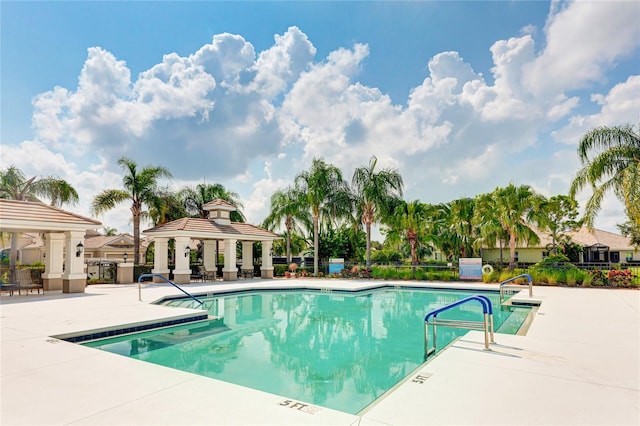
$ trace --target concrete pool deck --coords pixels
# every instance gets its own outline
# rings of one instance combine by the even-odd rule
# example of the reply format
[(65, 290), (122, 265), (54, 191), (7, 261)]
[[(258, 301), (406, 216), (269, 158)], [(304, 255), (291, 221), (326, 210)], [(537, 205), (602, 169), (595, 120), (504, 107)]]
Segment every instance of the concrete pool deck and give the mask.
[[(87, 287), (85, 294), (63, 294), (50, 291), (44, 295), (0, 296), (0, 425), (158, 425), (162, 424), (271, 425), (424, 425), (429, 424), (640, 425), (640, 290), (534, 287), (534, 298), (542, 303), (525, 337), (497, 334), (491, 351), (482, 350), (482, 334), (472, 331), (408, 376), (401, 384), (358, 416), (314, 406), (302, 407), (284, 395), (278, 396), (57, 340), (53, 336), (192, 315), (194, 310), (151, 305), (153, 301), (178, 292), (170, 286), (144, 284), (140, 303), (137, 285), (103, 285)], [(288, 280), (252, 280), (233, 283), (193, 283), (185, 286), (191, 293), (212, 292), (235, 288), (363, 288), (394, 283), (382, 281), (292, 279)], [(473, 288), (496, 289), (495, 285), (478, 284)], [(530, 300), (524, 291), (517, 297)]]

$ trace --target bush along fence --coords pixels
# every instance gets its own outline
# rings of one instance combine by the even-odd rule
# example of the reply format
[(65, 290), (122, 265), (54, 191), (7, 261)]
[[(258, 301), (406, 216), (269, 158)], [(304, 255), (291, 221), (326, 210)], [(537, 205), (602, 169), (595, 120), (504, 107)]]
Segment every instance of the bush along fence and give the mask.
[[(600, 264), (595, 268), (584, 269), (568, 262), (539, 262), (541, 263), (509, 270), (507, 265), (494, 264), (491, 272), (483, 274), (482, 281), (488, 283), (498, 283), (525, 273), (531, 275), (535, 285), (539, 285), (579, 287), (609, 287), (640, 288), (640, 266), (619, 264)], [(330, 274), (327, 265), (321, 263), (318, 276), (328, 278), (369, 278), (387, 280), (446, 281), (459, 281), (459, 274), (457, 264), (433, 263), (413, 265), (397, 263), (393, 264), (374, 264), (368, 271), (363, 264), (353, 263), (346, 263), (342, 272)], [(301, 277), (313, 275), (313, 267), (305, 266), (298, 266), (292, 274), (288, 265), (274, 265), (274, 276), (279, 277)]]

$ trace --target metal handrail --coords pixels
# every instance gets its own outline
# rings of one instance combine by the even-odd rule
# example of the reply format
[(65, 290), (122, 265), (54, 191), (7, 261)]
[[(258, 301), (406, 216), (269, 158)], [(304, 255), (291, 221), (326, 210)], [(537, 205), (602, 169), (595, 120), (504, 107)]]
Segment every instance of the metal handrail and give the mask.
[(138, 279), (139, 301), (142, 301), (141, 296), (141, 282), (143, 278), (157, 277), (161, 279), (170, 284), (201, 305), (205, 303), (189, 293), (162, 275), (160, 274), (141, 274)]
[[(473, 295), (434, 310), (430, 312), (426, 315), (424, 320), (425, 324), (425, 361), (431, 353), (436, 353), (437, 341), (437, 325), (448, 327), (484, 331), (485, 350), (489, 350), (489, 342), (494, 343), (494, 328), (492, 304), (488, 297), (481, 295)], [(483, 313), (483, 321), (444, 320), (438, 320), (436, 316), (440, 313), (472, 301), (477, 301), (482, 305)], [(429, 334), (428, 329), (430, 323), (432, 325), (433, 335), (433, 348), (429, 348)]]
[[(516, 280), (522, 278), (526, 277), (528, 281), (529, 293), (529, 297), (533, 297), (532, 282), (533, 282), (532, 278), (530, 274), (522, 274), (517, 276), (516, 276), (506, 280), (500, 283), (499, 287), (500, 289), (500, 303), (503, 303), (503, 299), (504, 293), (503, 287), (507, 284)], [(520, 285), (517, 286), (520, 287)]]

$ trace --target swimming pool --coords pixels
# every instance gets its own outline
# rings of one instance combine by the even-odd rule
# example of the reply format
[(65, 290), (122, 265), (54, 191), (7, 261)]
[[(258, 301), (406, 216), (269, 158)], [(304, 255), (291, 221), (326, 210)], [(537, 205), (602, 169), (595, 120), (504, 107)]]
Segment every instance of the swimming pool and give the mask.
[[(452, 290), (400, 289), (385, 288), (363, 292), (267, 291), (223, 295), (203, 299), (212, 320), (85, 343), (87, 346), (288, 397), (297, 400), (354, 414), (358, 413), (403, 379), (424, 362), (424, 317), (427, 312), (478, 292)], [(515, 334), (531, 310), (525, 307), (500, 307), (498, 294), (486, 292), (494, 306), (494, 319), (496, 332)], [(440, 318), (477, 320), (481, 313), (479, 305), (467, 304), (442, 314)], [(438, 328), (439, 348), (466, 332), (466, 330)], [(168, 303), (177, 306), (193, 306), (192, 300), (175, 300)]]

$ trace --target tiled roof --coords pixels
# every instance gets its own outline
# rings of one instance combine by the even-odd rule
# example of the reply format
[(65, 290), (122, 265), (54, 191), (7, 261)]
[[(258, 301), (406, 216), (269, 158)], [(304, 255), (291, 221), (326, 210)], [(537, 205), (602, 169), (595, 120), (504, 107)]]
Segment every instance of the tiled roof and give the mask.
[(634, 250), (630, 238), (618, 234), (596, 229), (590, 231), (585, 227), (583, 227), (571, 235), (572, 239), (577, 243), (585, 247), (596, 245), (603, 245), (613, 249)]
[(228, 225), (222, 225), (208, 219), (194, 218), (183, 218), (163, 224), (147, 230), (143, 231), (146, 234), (150, 234), (171, 231), (184, 231), (195, 234), (204, 234), (202, 233), (222, 235), (223, 234), (231, 237), (238, 236), (266, 237), (269, 239), (280, 238), (277, 234), (259, 227), (246, 223), (232, 222)]
[[(576, 231), (567, 233), (574, 242), (584, 247), (599, 245), (603, 245), (615, 250), (626, 250), (630, 251), (634, 249), (629, 238), (613, 233), (597, 229), (590, 231), (585, 226)], [(537, 234), (540, 239), (540, 243), (533, 245), (518, 244), (518, 247), (532, 247), (544, 248), (553, 243), (547, 231), (542, 231), (534, 226), (529, 225), (532, 230)], [(500, 247), (497, 241), (495, 247)]]
[(101, 235), (97, 236), (92, 236), (85, 238), (85, 246), (87, 249), (98, 248), (109, 246), (120, 247), (133, 247), (133, 237), (128, 234), (118, 234), (120, 235), (110, 236)]
[(0, 222), (16, 224), (24, 222), (25, 227), (23, 228), (28, 229), (29, 222), (43, 222), (61, 225), (83, 225), (89, 227), (97, 227), (103, 224), (99, 221), (60, 209), (43, 203), (23, 201), (0, 199)]
[(232, 204), (224, 200), (220, 199), (216, 199), (203, 205), (203, 209), (206, 210), (211, 210), (222, 207), (225, 210), (234, 210), (238, 209)]

